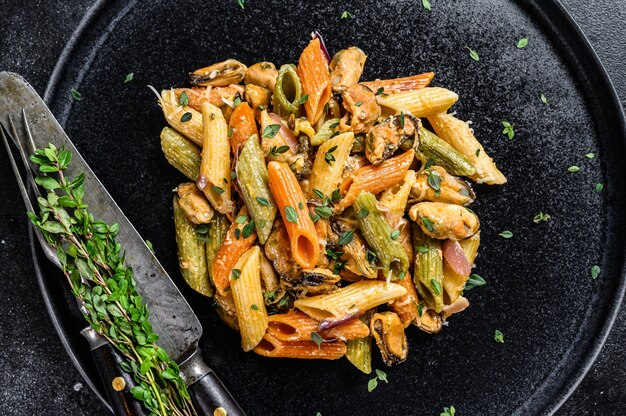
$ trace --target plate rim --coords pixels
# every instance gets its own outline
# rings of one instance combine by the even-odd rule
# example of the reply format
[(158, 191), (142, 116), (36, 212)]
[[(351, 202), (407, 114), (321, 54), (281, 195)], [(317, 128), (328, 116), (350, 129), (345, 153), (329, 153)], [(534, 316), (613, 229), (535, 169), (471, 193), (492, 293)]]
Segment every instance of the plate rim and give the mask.
[[(562, 44), (557, 46), (567, 65), (572, 68), (576, 56), (585, 56), (583, 67), (585, 74), (593, 73), (595, 82), (600, 89), (595, 95), (602, 95), (605, 102), (605, 107), (612, 109), (614, 113), (610, 117), (619, 123), (615, 128), (622, 131), (622, 138), (626, 139), (626, 118), (623, 107), (608, 72), (587, 37), (561, 0), (512, 0), (529, 13), (545, 32), (550, 32), (549, 41), (554, 45), (555, 38), (565, 45), (575, 42), (580, 50), (570, 54)], [(571, 369), (571, 377), (554, 392), (549, 404), (543, 406), (541, 413), (552, 415), (556, 413), (575, 391), (586, 376), (598, 357), (616, 320), (626, 292), (626, 244), (622, 252), (621, 264), (616, 265), (621, 278), (608, 306), (608, 312), (597, 329), (596, 335), (590, 340), (590, 344), (581, 354), (578, 364)], [(97, 0), (87, 11), (65, 45), (54, 67), (45, 89), (43, 99), (48, 106), (57, 96), (58, 90), (74, 52), (86, 35), (95, 19), (104, 11), (106, 6), (111, 6), (115, 3), (108, 0)], [(37, 254), (37, 248), (31, 235), (30, 242), (35, 271), (45, 305), (60, 340), (74, 365), (90, 387), (107, 408), (112, 409), (99, 388), (99, 384), (82, 367), (75, 353), (66, 340), (43, 284), (44, 272)], [(537, 390), (542, 389), (549, 378), (540, 384)], [(593, 121), (598, 117), (590, 111)], [(579, 82), (582, 75), (573, 77)], [(584, 93), (585, 101), (590, 98)], [(611, 228), (609, 222), (606, 229)], [(28, 233), (32, 234), (32, 226)]]

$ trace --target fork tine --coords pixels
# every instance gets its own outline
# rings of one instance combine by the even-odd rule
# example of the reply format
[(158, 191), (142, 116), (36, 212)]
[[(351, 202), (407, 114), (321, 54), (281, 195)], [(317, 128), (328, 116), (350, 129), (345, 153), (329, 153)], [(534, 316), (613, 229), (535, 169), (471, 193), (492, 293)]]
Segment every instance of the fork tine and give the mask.
[[(15, 144), (18, 149), (25, 167), (31, 170), (32, 174), (36, 176), (40, 173), (37, 170), (37, 169), (33, 163), (31, 163), (29, 159), (26, 155), (23, 142), (14, 122), (13, 117), (9, 117), (9, 123), (11, 127), (13, 135), (13, 140)], [(29, 147), (28, 154), (34, 154), (36, 149), (35, 149), (34, 145), (26, 117), (23, 111), (24, 122), (26, 127), (28, 141), (25, 145)]]
[(22, 109), (23, 122), (24, 124), (26, 133), (28, 150), (30, 154), (34, 154), (36, 150), (36, 146), (31, 132), (30, 127), (27, 116), (26, 115), (25, 109)]
[(18, 183), (18, 186), (23, 199), (26, 206), (27, 210), (35, 212), (27, 190), (18, 168), (12, 152), (6, 135), (3, 127), (0, 127), (0, 131), (12, 168), (15, 176)]

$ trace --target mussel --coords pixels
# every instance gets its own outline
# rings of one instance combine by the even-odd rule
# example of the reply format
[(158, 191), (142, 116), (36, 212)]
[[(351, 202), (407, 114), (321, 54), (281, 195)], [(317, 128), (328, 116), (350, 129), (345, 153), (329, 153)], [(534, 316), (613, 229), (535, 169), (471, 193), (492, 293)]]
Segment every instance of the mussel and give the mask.
[(309, 270), (303, 270), (295, 279), (284, 277), (282, 278), (288, 288), (295, 291), (305, 291), (308, 293), (315, 294), (329, 293), (339, 288), (337, 285), (340, 280), (340, 276), (333, 274), (330, 270), (321, 268), (316, 268)]
[(439, 314), (438, 314), (432, 309), (427, 309), (423, 308), (426, 309), (422, 311), (421, 316), (417, 316), (412, 323), (422, 331), (430, 334), (434, 334), (440, 332), (443, 325), (443, 321)]
[(228, 59), (228, 60), (221, 62), (202, 68), (198, 69), (193, 72), (189, 73), (189, 80), (192, 85), (210, 86), (223, 86), (240, 83), (244, 78), (248, 68), (242, 63), (233, 59)]
[(368, 133), (365, 140), (365, 154), (369, 161), (374, 165), (379, 165), (386, 159), (392, 156), (404, 141), (419, 142), (419, 129), (422, 123), (417, 119), (405, 114), (397, 116), (390, 116), (381, 123), (371, 128)]
[(186, 217), (195, 224), (206, 224), (214, 217), (214, 209), (201, 191), (197, 187), (195, 183), (189, 182), (178, 185), (177, 192), (179, 198), (178, 202)]
[(372, 318), (370, 322), (370, 330), (380, 350), (383, 361), (387, 366), (391, 366), (402, 363), (406, 360), (408, 353), (408, 343), (402, 322), (398, 315), (392, 312), (385, 312), (381, 313), (376, 313)]
[(338, 52), (334, 55), (329, 65), (331, 72), (331, 79), (333, 86), (333, 91), (337, 93), (343, 92), (346, 88), (358, 83), (359, 80), (363, 72), (364, 65), (367, 57), (363, 51), (356, 47), (349, 47)]
[(450, 174), (442, 167), (438, 166), (433, 166), (428, 169), (421, 171), (418, 175), (417, 180), (411, 190), (411, 197), (417, 202), (427, 201), (442, 202), (458, 205), (467, 205), (473, 202), (475, 198), (475, 194), (470, 185), (464, 180)]
[(374, 93), (368, 88), (360, 84), (356, 84), (349, 87), (342, 93), (343, 105), (347, 112), (341, 119), (339, 128), (343, 132), (351, 131), (356, 134), (361, 133), (367, 133), (377, 120), (381, 113), (381, 109), (376, 100)]
[(409, 209), (409, 217), (418, 224), (424, 233), (434, 238), (443, 240), (448, 239), (457, 240), (461, 240), (472, 236), (479, 230), (480, 224), (477, 216), (467, 208), (462, 206), (437, 202), (420, 202)]
[(262, 87), (274, 92), (278, 71), (273, 63), (269, 62), (259, 62), (249, 67), (246, 72), (244, 82), (248, 85), (254, 85)]

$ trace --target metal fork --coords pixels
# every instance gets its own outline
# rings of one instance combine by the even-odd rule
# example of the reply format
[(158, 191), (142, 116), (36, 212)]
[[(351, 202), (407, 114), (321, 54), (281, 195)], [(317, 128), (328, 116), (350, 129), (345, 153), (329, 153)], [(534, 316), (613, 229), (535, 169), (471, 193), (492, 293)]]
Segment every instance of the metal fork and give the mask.
[[(117, 394), (110, 393), (112, 389), (107, 389), (109, 401), (118, 414), (141, 416), (146, 414), (139, 401), (134, 400), (128, 390), (136, 384), (131, 376), (119, 370), (119, 364), (123, 359), (106, 339), (95, 331), (90, 325), (79, 332), (89, 341), (90, 348), (101, 378), (104, 383), (113, 381), (113, 389)], [(37, 171), (36, 165), (28, 159), (27, 154), (35, 154), (36, 148), (25, 111), (22, 109), (22, 121), (24, 134), (20, 134), (12, 117), (7, 117), (11, 132), (0, 121), (0, 132), (22, 197), (27, 210), (33, 213), (38, 205), (37, 198), (43, 197), (39, 186), (35, 180), (36, 175), (44, 176), (45, 174)], [(54, 249), (47, 241), (38, 227), (33, 227), (34, 234), (47, 259), (51, 261), (57, 268), (62, 268)], [(13, 143), (19, 153), (25, 172), (26, 179), (23, 178), (14, 156), (9, 142)], [(89, 314), (83, 303), (77, 300), (78, 307), (83, 315)], [(32, 193), (28, 190), (26, 182), (30, 187)], [(120, 413), (119, 409), (124, 409), (124, 413)], [(81, 277), (83, 284), (87, 282)]]

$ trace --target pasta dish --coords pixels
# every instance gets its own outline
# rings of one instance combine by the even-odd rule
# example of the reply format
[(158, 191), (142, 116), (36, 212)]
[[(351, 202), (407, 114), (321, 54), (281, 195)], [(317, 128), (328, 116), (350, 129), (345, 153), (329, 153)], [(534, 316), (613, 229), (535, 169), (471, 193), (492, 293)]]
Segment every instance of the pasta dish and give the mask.
[(480, 224), (477, 216), (468, 206), (476, 196), (466, 178), (476, 183), (503, 184), (506, 180), (475, 136), (468, 123), (448, 112), (459, 96), (446, 88), (430, 86), (433, 72), (392, 79), (366, 81), (360, 80), (367, 57), (361, 49), (351, 46), (330, 57), (320, 35), (315, 34), (294, 65), (260, 62), (248, 67), (233, 58), (189, 73), (190, 87), (166, 89), (157, 94), (168, 126), (161, 131), (161, 146), (167, 160), (190, 180), (176, 187), (173, 208), (180, 271), (188, 285), (210, 298), (223, 321), (241, 334), (242, 349), (264, 356), (307, 359), (337, 359), (344, 356), (365, 374), (371, 372), (372, 346), (377, 345), (385, 365), (403, 363), (408, 353), (407, 328), (412, 325), (430, 334), (438, 333), (449, 317), (470, 306), (463, 294), (480, 244)]

